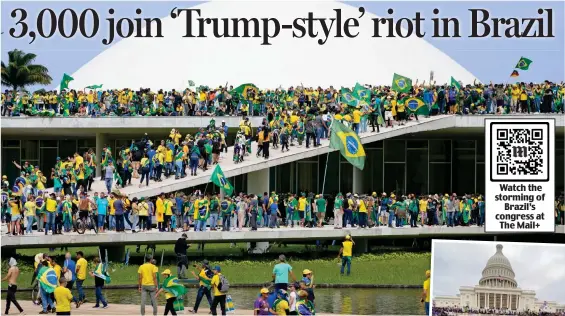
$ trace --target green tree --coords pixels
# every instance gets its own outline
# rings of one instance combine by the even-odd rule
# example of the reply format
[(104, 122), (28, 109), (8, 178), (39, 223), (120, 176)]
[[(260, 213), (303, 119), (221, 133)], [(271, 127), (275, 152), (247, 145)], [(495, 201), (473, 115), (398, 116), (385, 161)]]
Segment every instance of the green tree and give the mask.
[(37, 56), (32, 53), (26, 53), (17, 49), (8, 52), (8, 62), (7, 66), (2, 60), (1, 65), (1, 81), (3, 85), (11, 87), (15, 90), (21, 89), (27, 86), (39, 84), (42, 85), (47, 85), (51, 83), (52, 79), (48, 72), (48, 70), (45, 66), (33, 63)]

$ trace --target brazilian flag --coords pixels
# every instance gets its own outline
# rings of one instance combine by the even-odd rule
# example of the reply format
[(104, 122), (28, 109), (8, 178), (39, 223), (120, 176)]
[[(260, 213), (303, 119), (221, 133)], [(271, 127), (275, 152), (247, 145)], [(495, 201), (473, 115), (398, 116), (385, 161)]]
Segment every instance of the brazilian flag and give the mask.
[(232, 95), (236, 94), (243, 97), (244, 99), (248, 99), (247, 94), (249, 90), (253, 90), (257, 96), (259, 90), (255, 85), (250, 83), (245, 83), (247, 84), (243, 84), (234, 89), (230, 91), (231, 96)]
[(49, 294), (54, 292), (55, 289), (58, 285), (58, 279), (55, 270), (51, 268), (45, 266), (43, 267), (42, 267), (38, 273), (37, 278), (42, 289)]
[(419, 115), (429, 116), (429, 108), (421, 98), (413, 97), (407, 97), (398, 102), (403, 102), (405, 105), (407, 112), (412, 113)]
[(99, 89), (100, 89), (104, 86), (101, 84), (97, 85), (91, 85), (84, 88), (94, 90)]
[(454, 87), (458, 90), (462, 89), (461, 88), (461, 84), (452, 76), (451, 78), (451, 82), (450, 85)]
[(224, 175), (219, 164), (217, 164), (211, 176), (210, 180), (216, 185), (221, 188), (223, 188), (227, 195), (230, 196), (233, 194), (234, 189), (230, 182), (228, 180)]
[(356, 83), (356, 85), (354, 88), (353, 92), (353, 96), (359, 100), (362, 100), (368, 103), (370, 103), (371, 99), (371, 91), (358, 83)]
[(69, 83), (75, 79), (69, 75), (65, 73), (60, 83), (60, 89), (61, 91), (68, 88)]
[(343, 157), (347, 160), (354, 166), (363, 171), (366, 155), (364, 149), (358, 136), (355, 132), (337, 120), (332, 120), (331, 129), (330, 148), (339, 149)]
[(340, 92), (341, 92), (341, 102), (346, 104), (350, 106), (357, 106), (358, 101), (351, 91), (350, 93), (349, 89), (343, 88), (342, 88)]
[(162, 284), (162, 289), (175, 297), (181, 297), (186, 294), (186, 288), (182, 285), (177, 277), (173, 276), (170, 276), (164, 280)]
[(100, 263), (99, 263), (96, 268), (93, 274), (97, 277), (101, 278), (102, 279), (108, 284), (111, 282), (111, 279), (109, 275), (108, 276), (107, 268), (106, 264)]
[(529, 59), (524, 57), (521, 57), (516, 66), (515, 67), (515, 68), (523, 70), (528, 70), (532, 62), (533, 61)]
[(394, 73), (392, 85), (391, 89), (395, 91), (401, 92), (404, 93), (410, 92), (410, 91), (412, 87), (412, 81), (410, 78)]

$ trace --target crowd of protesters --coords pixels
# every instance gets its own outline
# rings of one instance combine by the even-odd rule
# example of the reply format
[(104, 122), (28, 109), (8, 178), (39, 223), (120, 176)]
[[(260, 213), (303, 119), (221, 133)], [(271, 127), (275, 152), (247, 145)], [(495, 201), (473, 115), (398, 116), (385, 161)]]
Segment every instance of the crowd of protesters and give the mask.
[[(90, 195), (88, 191), (81, 191), (79, 195), (48, 193), (40, 191), (36, 194), (29, 191), (27, 195), (10, 197), (3, 194), (2, 219), (8, 223), (8, 234), (32, 234), (34, 222), (38, 232), (60, 234), (74, 231), (73, 219), (92, 219), (92, 228), (101, 233), (108, 231), (125, 232), (126, 228), (132, 232), (152, 231), (154, 225), (159, 232), (219, 230), (228, 231), (256, 230), (263, 227), (272, 229), (281, 227), (320, 228), (331, 223), (334, 229), (348, 228), (444, 226), (483, 226), (485, 221), (485, 202), (481, 194), (409, 195), (381, 194), (338, 194), (334, 196), (302, 192), (298, 194), (287, 193), (265, 192), (261, 195), (240, 193), (232, 197), (196, 191), (188, 195), (183, 192), (160, 194), (156, 197), (130, 199), (116, 190), (109, 194), (96, 192)], [(565, 205), (562, 194), (555, 203), (555, 224), (565, 224)]]
[(472, 309), (468, 308), (446, 307), (432, 307), (432, 315), (437, 316), (456, 316), (463, 315), (467, 316), (476, 315), (501, 315), (524, 316), (564, 316), (565, 314), (564, 312), (548, 312), (540, 310), (541, 311), (521, 311), (521, 312), (505, 309)]
[[(2, 116), (18, 116), (23, 115), (95, 117), (114, 116), (186, 116), (265, 115), (274, 108), (281, 108), (285, 110), (301, 110), (308, 111), (308, 107), (316, 105), (337, 111), (343, 101), (342, 90), (331, 87), (327, 88), (297, 87), (259, 90), (254, 89), (245, 93), (236, 93), (232, 86), (213, 89), (206, 86), (182, 90), (156, 91), (141, 88), (136, 91), (130, 89), (96, 90), (78, 90), (48, 91), (40, 90), (33, 93), (6, 90), (2, 95)], [(563, 100), (565, 93), (565, 84), (546, 81), (541, 83), (488, 84), (474, 83), (459, 88), (454, 85), (420, 84), (416, 83), (409, 92), (403, 94), (392, 91), (390, 86), (364, 86), (372, 92), (371, 104), (366, 105), (368, 114), (370, 108), (383, 105), (389, 100), (391, 107), (395, 107), (395, 103), (405, 97), (420, 97), (433, 114), (452, 113), (470, 114), (507, 113), (564, 113)]]

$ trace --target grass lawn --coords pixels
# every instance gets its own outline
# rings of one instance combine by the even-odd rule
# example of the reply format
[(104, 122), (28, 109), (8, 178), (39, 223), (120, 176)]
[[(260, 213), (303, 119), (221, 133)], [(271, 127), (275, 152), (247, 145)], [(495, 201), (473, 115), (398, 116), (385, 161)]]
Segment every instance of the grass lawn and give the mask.
[[(424, 278), (425, 270), (429, 269), (432, 255), (428, 252), (380, 251), (354, 256), (352, 263), (352, 276), (340, 276), (339, 269), (339, 262), (336, 258), (339, 248), (331, 245), (328, 250), (318, 251), (312, 247), (307, 249), (304, 245), (290, 245), (286, 247), (273, 247), (269, 254), (259, 255), (247, 255), (243, 244), (238, 244), (235, 248), (230, 248), (229, 244), (206, 244), (204, 253), (198, 250), (196, 244), (191, 247), (188, 254), (190, 263), (203, 258), (209, 259), (211, 265), (221, 265), (222, 273), (228, 277), (231, 284), (248, 284), (269, 282), (272, 278), (272, 271), (279, 253), (285, 253), (297, 276), (301, 277), (301, 271), (306, 268), (314, 271), (315, 283), (344, 284), (383, 284), (420, 285)], [(135, 247), (129, 247), (131, 254), (130, 265), (126, 266), (122, 263), (110, 263), (110, 274), (112, 278), (111, 285), (131, 285), (137, 283), (137, 270), (143, 259), (144, 251), (143, 246), (140, 253), (135, 253)], [(21, 288), (27, 288), (33, 274), (33, 257), (43, 249), (23, 249), (17, 251), (21, 273), (20, 280)], [(155, 257), (159, 266), (162, 249), (165, 249), (165, 257), (162, 270), (168, 268), (176, 274), (176, 259), (173, 252), (173, 245), (157, 246)], [(81, 249), (89, 261), (98, 254), (98, 248), (94, 247), (68, 248), (72, 254)], [(57, 262), (62, 265), (64, 260), (64, 252), (58, 248), (48, 253), (56, 258)], [(91, 286), (95, 285), (93, 279), (88, 277), (84, 285)], [(7, 271), (7, 261), (2, 261), (2, 273)], [(8, 285), (2, 281), (2, 290)]]

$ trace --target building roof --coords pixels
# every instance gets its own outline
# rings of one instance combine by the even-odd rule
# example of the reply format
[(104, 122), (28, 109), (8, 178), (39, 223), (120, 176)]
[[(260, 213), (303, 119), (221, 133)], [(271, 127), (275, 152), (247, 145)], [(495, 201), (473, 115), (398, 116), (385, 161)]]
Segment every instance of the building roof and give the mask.
[[(482, 277), (479, 283), (483, 284), (487, 281), (493, 281), (494, 287), (510, 287), (517, 288), (517, 283), (515, 279), (515, 274), (512, 267), (510, 262), (506, 256), (502, 252), (503, 247), (501, 244), (497, 244), (496, 249), (496, 253), (491, 257), (489, 259), (482, 273)], [(508, 282), (500, 282), (502, 281), (510, 281)]]
[[(322, 28), (318, 24), (315, 29), (319, 36), (298, 38), (292, 36), (296, 30), (281, 29), (278, 36), (270, 39), (271, 45), (261, 45), (263, 39), (259, 37), (241, 38), (215, 38), (212, 31), (212, 25), (205, 24), (206, 38), (186, 38), (186, 20), (184, 15), (175, 19), (165, 17), (161, 19), (163, 38), (126, 38), (114, 44), (77, 70), (72, 76), (75, 80), (70, 83), (70, 88), (79, 89), (95, 83), (102, 83), (105, 88), (145, 88), (170, 90), (187, 88), (189, 79), (200, 85), (212, 87), (253, 83), (262, 89), (304, 85), (308, 87), (353, 86), (358, 82), (362, 84), (391, 85), (394, 72), (415, 80), (429, 82), (432, 70), (437, 84), (450, 82), (451, 76), (465, 83), (472, 83), (476, 77), (444, 53), (423, 39), (413, 36), (405, 38), (372, 37), (374, 30), (373, 19), (376, 15), (366, 12), (362, 18), (358, 8), (342, 2), (320, 1), (293, 2), (292, 6), (282, 1), (218, 2), (213, 1), (196, 5), (192, 8), (201, 10), (200, 17), (205, 18), (259, 18), (259, 23), (263, 17), (275, 18), (282, 24), (290, 24), (299, 17), (307, 17), (310, 11), (317, 17), (335, 18), (337, 8), (341, 9), (342, 21), (347, 18), (356, 18), (360, 25), (351, 32), (360, 34), (355, 38), (335, 37), (335, 26), (324, 45), (318, 44), (319, 40), (325, 39)], [(193, 34), (197, 34), (198, 22), (192, 17)], [(243, 22), (239, 22), (238, 27), (242, 30)]]

